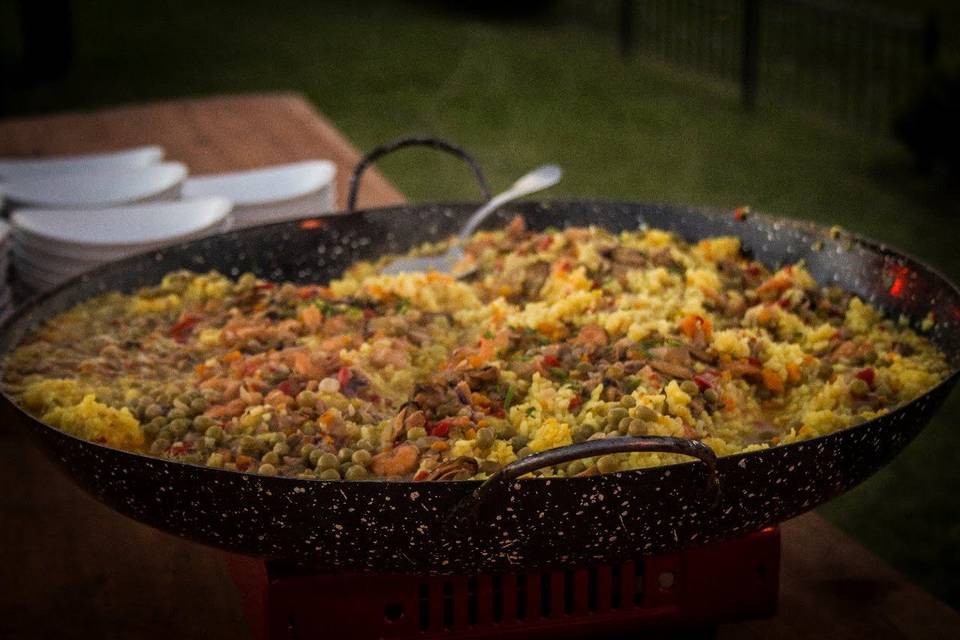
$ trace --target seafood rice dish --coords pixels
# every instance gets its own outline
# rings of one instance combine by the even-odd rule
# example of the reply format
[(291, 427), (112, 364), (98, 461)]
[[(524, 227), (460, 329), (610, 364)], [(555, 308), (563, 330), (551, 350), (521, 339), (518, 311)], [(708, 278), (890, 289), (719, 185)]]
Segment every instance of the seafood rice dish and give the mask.
[[(614, 233), (593, 226), (530, 232), (519, 217), (503, 230), (476, 233), (466, 245), (458, 277), (436, 273), (380, 274), (390, 257), (354, 264), (339, 280), (313, 284), (268, 282), (248, 273), (232, 280), (218, 273), (172, 272), (159, 283), (130, 294), (108, 293), (84, 302), (40, 325), (4, 362), (2, 385), (20, 407), (53, 427), (90, 441), (178, 461), (243, 472), (333, 480), (393, 479), (446, 480), (485, 478), (516, 459), (544, 450), (598, 438), (659, 435), (701, 440), (721, 456), (751, 451), (825, 435), (869, 420), (921, 395), (949, 374), (944, 355), (920, 332), (841, 289), (819, 286), (800, 262), (772, 270), (744, 254), (736, 237), (713, 237), (692, 244), (656, 228)], [(630, 453), (584, 459), (537, 471), (536, 476), (584, 476), (685, 461), (673, 454)], [(413, 254), (435, 253), (443, 243), (418, 248)]]

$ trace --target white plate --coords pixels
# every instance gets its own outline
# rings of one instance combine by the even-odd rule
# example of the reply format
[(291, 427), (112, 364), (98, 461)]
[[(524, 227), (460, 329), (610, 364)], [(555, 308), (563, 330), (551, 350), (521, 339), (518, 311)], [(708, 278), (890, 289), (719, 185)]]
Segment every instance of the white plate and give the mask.
[(321, 215), (331, 213), (335, 208), (335, 196), (334, 191), (335, 185), (331, 185), (302, 197), (278, 203), (255, 206), (238, 207), (234, 209), (233, 215), (238, 229), (253, 226), (273, 223), (315, 215)]
[(68, 156), (55, 156), (44, 158), (0, 158), (0, 176), (9, 179), (34, 177), (75, 172), (87, 172), (107, 169), (130, 168), (141, 168), (160, 162), (164, 156), (164, 150), (161, 146), (151, 145), (110, 152)]
[(211, 195), (221, 195), (233, 201), (236, 207), (257, 206), (297, 199), (319, 190), (331, 184), (336, 174), (336, 167), (332, 162), (321, 160), (312, 160), (245, 171), (188, 178), (182, 187), (184, 197)]
[(199, 199), (92, 210), (22, 209), (14, 211), (10, 219), (16, 236), (23, 236), (38, 246), (46, 248), (57, 254), (70, 256), (78, 248), (93, 248), (100, 252), (140, 245), (151, 245), (155, 243), (171, 243), (218, 226), (227, 221), (232, 205), (226, 198), (212, 197)]
[(78, 208), (86, 209), (127, 204), (152, 199), (173, 199), (179, 195), (181, 185), (187, 174), (186, 166), (181, 163), (161, 163), (139, 168), (111, 168), (93, 171), (39, 176), (12, 180), (3, 184), (7, 199), (14, 205), (63, 209)]

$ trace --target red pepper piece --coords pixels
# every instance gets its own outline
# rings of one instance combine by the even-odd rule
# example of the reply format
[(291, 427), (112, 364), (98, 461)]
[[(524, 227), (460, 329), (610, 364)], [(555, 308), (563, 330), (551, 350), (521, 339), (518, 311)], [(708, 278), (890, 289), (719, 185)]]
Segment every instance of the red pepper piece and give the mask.
[(701, 392), (707, 389), (714, 387), (714, 382), (707, 377), (703, 375), (698, 374), (693, 376), (693, 380), (697, 385)]
[(337, 373), (337, 380), (340, 386), (341, 390), (345, 388), (349, 382), (352, 376), (349, 367), (344, 366), (339, 369)]
[(449, 418), (445, 418), (434, 425), (431, 430), (430, 435), (437, 437), (445, 437), (448, 435), (452, 422)]
[(548, 367), (557, 367), (560, 363), (559, 359), (555, 356), (547, 354), (543, 356), (543, 364)]
[(868, 367), (858, 371), (854, 376), (864, 381), (872, 388), (874, 387), (875, 383), (875, 371), (872, 367)]
[(170, 328), (169, 333), (174, 340), (179, 343), (185, 342), (192, 329), (199, 321), (201, 317), (188, 314), (185, 314)]

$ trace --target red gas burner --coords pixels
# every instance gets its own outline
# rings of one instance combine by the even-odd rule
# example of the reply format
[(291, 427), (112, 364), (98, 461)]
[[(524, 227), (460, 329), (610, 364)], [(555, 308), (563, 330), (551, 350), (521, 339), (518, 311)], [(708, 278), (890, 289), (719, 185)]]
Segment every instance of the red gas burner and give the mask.
[(256, 640), (305, 639), (336, 637), (418, 639), (463, 637), (472, 639), (513, 637), (558, 639), (600, 634), (623, 634), (652, 629), (704, 626), (720, 622), (773, 615), (776, 608), (779, 582), (780, 531), (770, 527), (754, 534), (679, 554), (649, 557), (615, 566), (506, 575), (455, 576), (345, 575), (316, 574), (278, 563), (228, 555), (228, 567), (242, 595), (245, 612)]

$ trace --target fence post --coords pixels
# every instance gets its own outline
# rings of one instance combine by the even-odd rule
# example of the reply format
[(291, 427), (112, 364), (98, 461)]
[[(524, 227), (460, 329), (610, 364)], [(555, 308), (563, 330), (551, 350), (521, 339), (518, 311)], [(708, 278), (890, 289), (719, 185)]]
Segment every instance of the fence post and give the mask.
[(930, 12), (927, 16), (924, 25), (922, 37), (922, 49), (923, 61), (928, 69), (936, 68), (939, 57), (940, 39), (940, 34), (938, 16), (935, 12)]
[(743, 14), (741, 70), (741, 97), (743, 107), (748, 111), (753, 110), (756, 104), (759, 63), (760, 0), (743, 0)]

